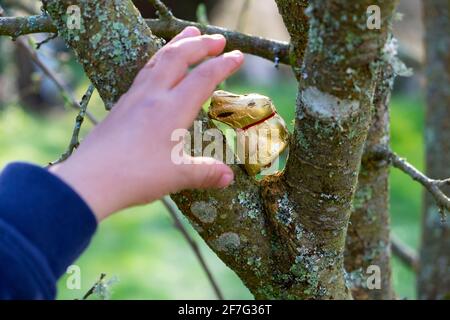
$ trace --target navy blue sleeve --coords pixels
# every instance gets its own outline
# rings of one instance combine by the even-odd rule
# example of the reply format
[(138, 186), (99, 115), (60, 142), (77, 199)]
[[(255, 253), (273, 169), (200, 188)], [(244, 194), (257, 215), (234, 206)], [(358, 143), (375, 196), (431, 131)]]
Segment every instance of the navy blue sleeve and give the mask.
[(56, 295), (56, 283), (59, 278), (87, 246), (96, 229), (97, 223), (92, 211), (76, 192), (60, 179), (43, 168), (23, 163), (14, 163), (7, 166), (0, 175), (0, 299), (54, 299)]

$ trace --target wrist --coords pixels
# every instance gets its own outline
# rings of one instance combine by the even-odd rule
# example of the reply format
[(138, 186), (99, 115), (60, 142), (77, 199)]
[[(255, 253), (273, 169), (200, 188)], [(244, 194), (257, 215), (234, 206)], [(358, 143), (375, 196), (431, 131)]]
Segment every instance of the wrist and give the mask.
[(90, 208), (94, 214), (98, 222), (104, 219), (116, 210), (112, 206), (114, 202), (107, 199), (108, 195), (101, 179), (97, 179), (94, 172), (93, 175), (88, 168), (83, 167), (69, 159), (62, 163), (53, 166), (48, 170), (61, 179), (75, 191), (85, 202)]

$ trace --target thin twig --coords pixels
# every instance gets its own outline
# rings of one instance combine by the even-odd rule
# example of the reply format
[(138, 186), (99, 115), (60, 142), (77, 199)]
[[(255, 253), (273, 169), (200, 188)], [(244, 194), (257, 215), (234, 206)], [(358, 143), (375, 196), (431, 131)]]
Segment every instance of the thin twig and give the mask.
[(95, 283), (86, 293), (82, 298), (82, 300), (85, 300), (91, 296), (95, 291), (95, 290), (99, 284), (100, 285), (106, 276), (106, 274), (105, 273), (101, 273), (100, 277)]
[(450, 198), (440, 189), (444, 186), (450, 185), (450, 179), (446, 179), (440, 180), (432, 179), (427, 176), (416, 168), (405, 159), (400, 157), (396, 154), (390, 150), (382, 149), (373, 151), (376, 157), (382, 157), (389, 161), (395, 168), (399, 169), (408, 175), (414, 180), (420, 183), (433, 197), (439, 209), (443, 222), (445, 222), (446, 210), (450, 212)]
[[(66, 86), (63, 82), (59, 80), (55, 73), (42, 62), (35, 51), (30, 48), (22, 39), (17, 39), (16, 43), (22, 47), (31, 59), (42, 71), (57, 87), (65, 100), (68, 100), (70, 106), (78, 111), (82, 108), (72, 93)], [(98, 122), (96, 118), (89, 112), (86, 112), (86, 117), (90, 120), (92, 124), (96, 125)]]
[(69, 158), (72, 154), (74, 150), (78, 147), (80, 143), (79, 138), (81, 127), (87, 112), (87, 107), (94, 91), (95, 87), (91, 84), (82, 99), (80, 103), (80, 110), (76, 118), (76, 119), (71, 139), (68, 147), (66, 151), (61, 155), (59, 159), (49, 164), (49, 166), (52, 166), (62, 162)]
[(149, 0), (149, 1), (157, 11), (157, 15), (162, 19), (169, 19), (173, 18), (173, 15), (169, 8), (160, 0)]
[(39, 50), (41, 46), (56, 38), (58, 35), (58, 33), (54, 33), (52, 34), (45, 39), (37, 43), (36, 44), (36, 49)]
[(412, 248), (408, 246), (404, 243), (397, 237), (393, 234), (391, 234), (391, 247), (393, 255), (394, 255), (400, 259), (403, 263), (409, 267), (414, 271), (417, 272), (419, 267), (419, 259), (417, 253)]
[(216, 281), (213, 276), (212, 272), (210, 271), (202, 254), (201, 253), (199, 248), (197, 244), (192, 238), (187, 231), (180, 220), (177, 213), (177, 209), (169, 197), (163, 197), (161, 200), (164, 205), (167, 209), (172, 217), (174, 221), (175, 226), (181, 233), (190, 246), (207, 276), (210, 283), (216, 295), (219, 300), (224, 300), (224, 297)]
[[(261, 37), (253, 36), (219, 27), (183, 20), (174, 17), (170, 19), (146, 19), (147, 24), (156, 36), (169, 40), (179, 33), (185, 28), (189, 26), (194, 26), (200, 29), (203, 34), (223, 34), (227, 40), (226, 51), (238, 49), (245, 53), (255, 55), (271, 61), (279, 60), (279, 63), (290, 65), (290, 47), (289, 43), (281, 41), (266, 39)], [(47, 33), (54, 33), (58, 31), (49, 17), (45, 15), (38, 16), (22, 17), (12, 17), (0, 18), (0, 35), (9, 36), (14, 38), (26, 34), (46, 32)]]

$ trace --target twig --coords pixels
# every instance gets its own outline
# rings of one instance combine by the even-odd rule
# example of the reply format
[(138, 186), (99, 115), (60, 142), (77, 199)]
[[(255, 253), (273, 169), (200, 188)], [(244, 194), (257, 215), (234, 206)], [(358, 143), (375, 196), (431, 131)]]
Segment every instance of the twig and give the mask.
[(290, 47), (289, 43), (285, 42), (267, 39), (257, 36), (253, 36), (219, 27), (215, 26), (207, 25), (206, 26), (200, 23), (187, 21), (176, 18), (169, 20), (152, 19), (146, 20), (147, 24), (155, 35), (163, 38), (169, 40), (179, 33), (185, 28), (189, 26), (197, 27), (204, 34), (222, 34), (227, 40), (226, 51), (238, 49), (245, 53), (257, 56), (273, 61), (278, 57), (280, 62), (281, 63), (289, 65), (289, 53)]
[(97, 286), (100, 285), (106, 276), (106, 274), (105, 273), (101, 273), (100, 277), (95, 283), (86, 293), (82, 298), (82, 300), (85, 300), (89, 297), (94, 293)]
[[(68, 100), (70, 106), (78, 111), (82, 108), (70, 90), (58, 78), (51, 69), (50, 69), (41, 61), (36, 52), (29, 47), (22, 39), (17, 39), (17, 44), (24, 48), (26, 53), (28, 54), (31, 59), (42, 71), (57, 87), (65, 99)], [(95, 126), (98, 122), (96, 119), (90, 112), (86, 112), (86, 116)]]
[(45, 39), (37, 43), (36, 44), (36, 49), (39, 50), (41, 46), (56, 38), (58, 35), (58, 33), (53, 33), (55, 34), (52, 34)]
[(59, 159), (49, 164), (49, 166), (55, 165), (64, 161), (70, 157), (75, 149), (79, 146), (80, 142), (79, 141), (79, 135), (81, 128), (83, 122), (86, 115), (88, 105), (92, 95), (95, 89), (95, 87), (91, 84), (82, 99), (80, 105), (80, 110), (76, 118), (75, 124), (70, 142), (68, 147), (66, 151), (61, 155)]
[(0, 35), (6, 36), (10, 36), (14, 39), (22, 35), (28, 34), (39, 33), (53, 33), (58, 32), (56, 28), (53, 24), (50, 18), (46, 15), (42, 14), (43, 15), (36, 15), (25, 17), (0, 17)]
[[(182, 20), (174, 17), (170, 19), (150, 19), (146, 20), (147, 24), (156, 36), (169, 40), (188, 26), (194, 26), (198, 28), (205, 34), (221, 34), (225, 36), (227, 40), (226, 51), (238, 49), (245, 53), (257, 56), (273, 61), (279, 59), (279, 63), (290, 65), (289, 53), (290, 49), (289, 43), (285, 42), (267, 39), (261, 37), (253, 36), (219, 27), (193, 22)], [(58, 31), (49, 17), (45, 15), (38, 16), (0, 18), (0, 36), (10, 36), (14, 38), (26, 34), (47, 32), (45, 33), (54, 33)]]
[(157, 11), (157, 15), (162, 19), (169, 19), (173, 18), (173, 15), (169, 8), (160, 0), (149, 0), (149, 1)]
[(409, 267), (414, 271), (417, 272), (419, 267), (419, 259), (417, 253), (411, 248), (404, 243), (397, 237), (393, 234), (391, 234), (391, 246), (393, 255), (394, 255), (400, 259), (403, 263)]
[(164, 205), (167, 209), (172, 217), (174, 221), (175, 226), (181, 233), (190, 246), (207, 276), (210, 283), (216, 295), (219, 300), (224, 300), (223, 295), (219, 287), (207, 265), (205, 260), (196, 242), (192, 238), (181, 222), (177, 214), (177, 210), (175, 206), (171, 200), (167, 197), (163, 197), (161, 200)]
[(402, 171), (408, 175), (414, 180), (418, 182), (429, 191), (429, 192), (433, 197), (439, 209), (443, 222), (445, 222), (446, 210), (450, 212), (450, 198), (440, 189), (444, 186), (450, 185), (450, 179), (446, 179), (442, 180), (431, 179), (421, 172), (411, 164), (390, 150), (383, 149), (379, 150), (374, 150), (377, 157), (381, 156), (390, 162), (393, 166)]

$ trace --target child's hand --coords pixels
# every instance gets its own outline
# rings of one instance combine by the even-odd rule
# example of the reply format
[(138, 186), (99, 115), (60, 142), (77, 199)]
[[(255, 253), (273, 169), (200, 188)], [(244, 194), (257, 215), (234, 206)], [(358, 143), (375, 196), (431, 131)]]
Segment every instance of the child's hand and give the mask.
[(201, 36), (199, 29), (188, 27), (157, 53), (139, 73), (129, 91), (123, 95), (106, 119), (89, 134), (75, 153), (65, 162), (50, 169), (75, 189), (91, 207), (99, 220), (118, 210), (134, 205), (148, 203), (161, 197), (166, 194), (189, 188), (222, 188), (227, 186), (233, 181), (233, 172), (227, 165), (212, 159), (195, 158), (195, 164), (175, 165), (171, 159), (171, 153), (175, 142), (171, 142), (171, 134), (176, 129), (189, 128), (195, 119), (203, 103), (210, 97), (216, 86), (238, 69), (243, 61), (242, 53), (237, 51), (207, 60), (188, 73), (188, 68), (208, 57), (222, 53), (226, 41), (222, 35)]

